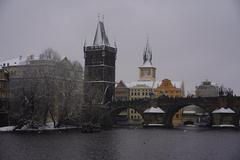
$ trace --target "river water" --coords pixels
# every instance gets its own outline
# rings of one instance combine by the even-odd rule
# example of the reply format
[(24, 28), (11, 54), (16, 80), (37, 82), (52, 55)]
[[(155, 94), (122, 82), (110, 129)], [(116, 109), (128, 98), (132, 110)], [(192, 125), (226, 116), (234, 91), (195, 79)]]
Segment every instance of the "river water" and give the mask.
[(58, 132), (44, 133), (39, 134), (37, 133), (0, 133), (0, 160), (240, 160), (240, 131), (237, 131), (229, 129), (213, 130), (192, 128), (184, 128), (182, 129), (114, 129), (91, 134), (84, 134), (79, 131)]

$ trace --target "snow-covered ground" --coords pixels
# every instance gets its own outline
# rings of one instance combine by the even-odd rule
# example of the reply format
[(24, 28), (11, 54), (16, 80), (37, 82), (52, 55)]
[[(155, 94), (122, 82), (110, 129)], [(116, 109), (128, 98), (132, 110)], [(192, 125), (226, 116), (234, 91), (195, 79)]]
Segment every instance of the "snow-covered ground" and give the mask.
[[(58, 130), (65, 130), (72, 129), (76, 129), (79, 127), (72, 126), (68, 126), (56, 128), (54, 128), (54, 124), (52, 123), (48, 123), (44, 126), (42, 126), (38, 128), (29, 128), (28, 126), (24, 126), (20, 129), (16, 129), (15, 131), (43, 131)], [(13, 131), (16, 126), (7, 126), (3, 127), (0, 127), (0, 132), (9, 132)]]
[(0, 132), (6, 132), (13, 131), (13, 129), (17, 126), (6, 126), (4, 127), (0, 127)]
[(237, 127), (234, 125), (227, 124), (224, 124), (220, 125), (212, 125), (212, 127)]

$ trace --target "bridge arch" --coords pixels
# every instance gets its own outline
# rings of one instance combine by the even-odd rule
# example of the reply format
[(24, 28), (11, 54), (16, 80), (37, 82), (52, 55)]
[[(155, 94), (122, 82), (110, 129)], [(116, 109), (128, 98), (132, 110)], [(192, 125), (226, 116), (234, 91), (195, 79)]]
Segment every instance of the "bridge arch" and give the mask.
[[(118, 107), (118, 108), (111, 111), (111, 117), (114, 123), (115, 122), (116, 123), (118, 117), (119, 119), (119, 114), (125, 111), (128, 112), (129, 109), (133, 109), (131, 110), (130, 111), (130, 112), (134, 111), (135, 112), (130, 114), (133, 114), (130, 116), (137, 116), (141, 115), (140, 116), (144, 121), (143, 111), (137, 107), (131, 106), (122, 106)], [(129, 121), (129, 118), (131, 119), (138, 119), (137, 117), (133, 117), (130, 118), (129, 115), (128, 114), (130, 113), (127, 113), (127, 117), (126, 118), (128, 119), (125, 119)]]
[(184, 109), (184, 108), (192, 105), (202, 109), (204, 113), (208, 113), (210, 116), (210, 114), (212, 111), (211, 107), (206, 106), (196, 103), (188, 103), (184, 104), (176, 104), (173, 106), (169, 106), (165, 109), (164, 122), (165, 126), (169, 128), (170, 128), (174, 127), (173, 123), (173, 119), (175, 114), (182, 109)]

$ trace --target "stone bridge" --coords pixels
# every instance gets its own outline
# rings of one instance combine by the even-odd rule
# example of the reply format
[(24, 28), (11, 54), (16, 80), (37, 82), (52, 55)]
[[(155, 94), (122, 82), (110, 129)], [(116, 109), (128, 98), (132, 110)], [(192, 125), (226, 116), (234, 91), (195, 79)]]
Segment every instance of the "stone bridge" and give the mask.
[(228, 107), (235, 111), (236, 112), (235, 117), (235, 123), (237, 124), (239, 123), (240, 111), (240, 97), (232, 96), (226, 96), (222, 97), (201, 97), (195, 98), (191, 97), (181, 98), (174, 98), (162, 97), (154, 99), (142, 99), (130, 101), (115, 101), (108, 104), (108, 113), (110, 113), (113, 120), (121, 111), (122, 111), (126, 109), (131, 108), (135, 110), (140, 114), (143, 115), (144, 110), (145, 110), (151, 106), (155, 107), (159, 107), (165, 111), (164, 120), (164, 126), (169, 128), (173, 127), (172, 123), (172, 119), (176, 112), (181, 109), (189, 105), (194, 105), (198, 106), (204, 110), (205, 112), (210, 113), (214, 110), (221, 107)]

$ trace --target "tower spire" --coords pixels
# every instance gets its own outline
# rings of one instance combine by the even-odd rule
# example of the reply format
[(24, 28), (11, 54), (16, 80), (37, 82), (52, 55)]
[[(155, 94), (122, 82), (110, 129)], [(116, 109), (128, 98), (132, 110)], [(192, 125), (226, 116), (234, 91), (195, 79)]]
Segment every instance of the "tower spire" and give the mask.
[(101, 22), (100, 17), (100, 16), (98, 13), (98, 22), (96, 31), (93, 43), (94, 46), (98, 46), (103, 45), (109, 46), (110, 45), (108, 39), (105, 29), (103, 21), (104, 17)]
[(143, 65), (147, 63), (150, 63), (148, 64), (152, 65), (152, 51), (149, 44), (149, 39), (147, 36), (147, 41), (146, 46), (144, 50), (143, 57)]

